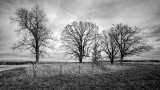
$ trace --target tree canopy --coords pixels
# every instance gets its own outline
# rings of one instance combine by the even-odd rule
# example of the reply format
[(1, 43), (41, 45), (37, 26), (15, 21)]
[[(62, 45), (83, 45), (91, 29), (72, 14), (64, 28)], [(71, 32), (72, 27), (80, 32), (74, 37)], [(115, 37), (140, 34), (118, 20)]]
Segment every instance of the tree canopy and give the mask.
[(36, 60), (36, 62), (39, 62), (39, 56), (43, 56), (47, 52), (46, 48), (51, 48), (51, 46), (50, 42), (55, 40), (51, 33), (51, 32), (46, 26), (46, 24), (47, 20), (46, 15), (43, 10), (41, 10), (39, 6), (35, 6), (31, 11), (25, 8), (21, 8), (17, 9), (16, 14), (15, 12), (16, 17), (12, 18), (11, 18), (13, 22), (17, 22), (19, 25), (20, 29), (17, 30), (17, 33), (23, 35), (22, 39), (21, 39), (16, 43), (14, 45), (13, 49), (18, 49), (16, 48), (22, 49), (26, 49), (31, 51), (34, 56), (35, 54)]
[(67, 25), (64, 29), (61, 35), (61, 39), (64, 47), (66, 50), (66, 54), (68, 54), (74, 56), (76, 58), (78, 58), (80, 63), (82, 62), (83, 57), (85, 57), (89, 55), (89, 53), (92, 40), (93, 41), (96, 30), (98, 30), (98, 26), (97, 25), (90, 22), (85, 22), (81, 21), (77, 22), (73, 21), (75, 22), (72, 22), (72, 24)]
[(139, 55), (141, 52), (148, 51), (152, 48), (146, 43), (146, 41), (144, 39), (145, 34), (142, 31), (141, 33), (141, 29), (137, 27), (131, 27), (127, 25), (119, 24), (115, 25), (113, 25), (115, 26), (111, 28), (111, 32), (113, 32), (109, 34), (113, 37), (113, 38), (115, 42), (116, 45), (118, 46), (120, 54), (121, 59), (120, 59), (122, 63), (123, 57), (134, 55)]

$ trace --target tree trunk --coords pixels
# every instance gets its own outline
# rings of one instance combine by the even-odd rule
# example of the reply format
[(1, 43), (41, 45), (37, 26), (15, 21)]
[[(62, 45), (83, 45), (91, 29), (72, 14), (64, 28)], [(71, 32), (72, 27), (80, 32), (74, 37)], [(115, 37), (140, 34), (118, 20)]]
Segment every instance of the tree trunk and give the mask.
[(36, 47), (36, 63), (40, 62), (39, 61), (39, 47)]
[(112, 49), (111, 59), (110, 57), (111, 64), (113, 64), (114, 60), (113, 51)]
[(35, 47), (36, 55), (36, 63), (40, 62), (39, 61), (39, 50), (38, 41), (36, 41), (36, 49)]
[(37, 65), (39, 61), (39, 48), (37, 48), (36, 51), (36, 58), (35, 69), (34, 67), (35, 70), (34, 77), (37, 77), (37, 73), (36, 75), (37, 71)]
[(37, 65), (39, 61), (39, 50), (38, 41), (36, 41), (36, 46), (35, 50), (36, 54), (36, 64), (34, 70), (35, 68), (35, 74), (34, 72), (35, 77), (37, 77), (37, 73), (36, 75), (37, 69)]
[(39, 61), (39, 55), (40, 54), (36, 53), (36, 63), (40, 62)]
[(82, 63), (82, 59), (83, 55), (82, 54), (82, 46), (79, 51), (80, 52), (79, 59), (79, 63)]
[(79, 59), (79, 63), (82, 63), (82, 56), (80, 56)]
[(123, 58), (122, 53), (120, 59), (120, 64), (123, 64)]
[(111, 64), (115, 63), (114, 62), (114, 59), (112, 57), (111, 59)]

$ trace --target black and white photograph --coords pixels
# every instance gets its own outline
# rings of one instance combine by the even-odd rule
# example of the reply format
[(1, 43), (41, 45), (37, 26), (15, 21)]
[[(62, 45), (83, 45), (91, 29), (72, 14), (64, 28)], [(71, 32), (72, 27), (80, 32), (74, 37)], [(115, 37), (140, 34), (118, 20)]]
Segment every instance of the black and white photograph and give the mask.
[(160, 90), (160, 0), (0, 0), (0, 90)]

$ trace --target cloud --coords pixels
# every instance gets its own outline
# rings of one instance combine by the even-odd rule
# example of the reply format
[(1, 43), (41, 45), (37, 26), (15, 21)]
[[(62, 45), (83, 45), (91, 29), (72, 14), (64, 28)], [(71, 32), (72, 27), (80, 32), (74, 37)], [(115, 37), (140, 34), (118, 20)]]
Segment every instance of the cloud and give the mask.
[(131, 25), (141, 26), (145, 24), (144, 23), (146, 24), (146, 21), (151, 19), (151, 18), (155, 17), (155, 13), (160, 9), (157, 9), (157, 6), (160, 4), (156, 4), (159, 2), (157, 1), (154, 2), (150, 0), (146, 1), (147, 0), (123, 0), (119, 1), (115, 0), (113, 0), (109, 2), (101, 2), (93, 4), (93, 7), (89, 7), (88, 12), (84, 17), (94, 19), (96, 19), (100, 21), (109, 25), (109, 28), (111, 24), (119, 23), (123, 23)]
[[(15, 30), (19, 28), (17, 23), (11, 23), (10, 17), (14, 17), (16, 9), (22, 7), (29, 9), (31, 9), (34, 5), (39, 4), (46, 14), (48, 19), (48, 23), (47, 25), (51, 30), (55, 32), (55, 34), (59, 39), (61, 33), (66, 25), (71, 23), (73, 21), (79, 21), (79, 20), (92, 22), (97, 24), (99, 26), (100, 30), (104, 29), (108, 29), (114, 24), (120, 23), (127, 24), (130, 26), (137, 26), (141, 28), (145, 28), (143, 31), (147, 32), (149, 34), (147, 40), (148, 38), (149, 43), (157, 49), (160, 44), (160, 19), (159, 21), (160, 15), (160, 0), (0, 0), (0, 48), (1, 52), (8, 51), (12, 51), (9, 49), (16, 40), (20, 38), (16, 36)], [(153, 50), (152, 54), (155, 51)]]
[(160, 37), (159, 38), (160, 34), (160, 24), (156, 24), (158, 25), (150, 25), (146, 27), (143, 28), (143, 31), (147, 33), (146, 39), (150, 42), (149, 43), (153, 45), (153, 46), (158, 44), (155, 43), (160, 43), (160, 39), (159, 41)]
[(160, 42), (160, 38), (159, 38), (154, 41), (156, 42)]
[(153, 26), (151, 29), (150, 37), (156, 37), (160, 36), (160, 23), (159, 25)]

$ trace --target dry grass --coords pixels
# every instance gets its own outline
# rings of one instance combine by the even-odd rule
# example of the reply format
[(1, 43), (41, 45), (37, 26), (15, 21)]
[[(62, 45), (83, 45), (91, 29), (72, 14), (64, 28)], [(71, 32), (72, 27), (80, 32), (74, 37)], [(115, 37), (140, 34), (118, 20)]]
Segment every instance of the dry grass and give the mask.
[(8, 65), (0, 65), (0, 68), (4, 68), (8, 67)]
[(136, 67), (119, 71), (110, 73), (108, 74), (105, 73), (92, 75), (88, 76), (88, 75), (79, 76), (71, 75), (64, 75), (58, 76), (60, 75), (49, 77), (40, 77), (36, 78), (28, 77), (27, 76), (25, 72), (25, 69), (23, 68), (7, 71), (0, 74), (0, 90), (11, 90), (9, 89), (18, 90), (22, 89), (31, 90), (36, 90), (34, 89), (41, 90), (159, 90), (160, 86), (160, 66), (156, 65), (136, 65)]
[[(126, 65), (120, 66), (122, 65), (115, 65), (105, 64), (99, 67), (95, 66), (97, 65), (93, 65), (90, 63), (80, 63), (82, 64), (78, 63), (55, 63), (51, 64), (38, 64), (37, 72), (37, 76), (42, 77), (47, 76), (51, 77), (49, 76), (64, 75), (79, 75), (77, 76), (88, 75), (99, 74), (113, 72), (120, 70), (123, 70), (128, 69), (134, 67), (132, 66)], [(33, 65), (32, 65), (27, 69), (28, 75), (33, 75)]]
[[(104, 73), (104, 71), (98, 68), (94, 65), (89, 64), (85, 63), (81, 64), (75, 63), (70, 63), (64, 64), (66, 63), (62, 64), (64, 63), (55, 63), (53, 64), (38, 64), (37, 73), (38, 76), (51, 76), (55, 75), (53, 76), (58, 75), (86, 75), (97, 74)], [(33, 75), (33, 66), (30, 66), (28, 69), (28, 73), (29, 75)]]

